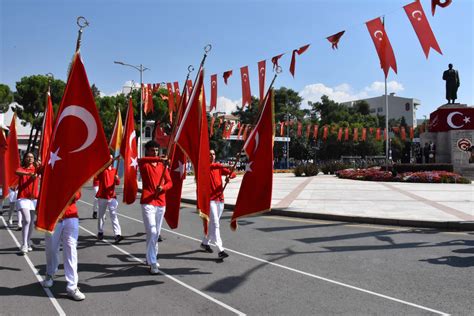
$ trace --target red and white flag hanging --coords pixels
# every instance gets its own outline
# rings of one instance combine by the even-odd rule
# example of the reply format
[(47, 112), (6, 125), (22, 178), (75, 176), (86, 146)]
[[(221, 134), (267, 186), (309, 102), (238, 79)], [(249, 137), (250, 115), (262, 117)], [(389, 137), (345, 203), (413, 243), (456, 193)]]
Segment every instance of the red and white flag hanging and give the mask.
[(123, 198), (123, 202), (127, 204), (131, 204), (135, 201), (138, 189), (137, 176), (138, 161), (137, 140), (134, 121), (133, 103), (132, 98), (130, 98), (125, 121), (123, 136), (123, 140), (120, 147), (120, 153), (124, 161), (124, 177)]
[(297, 125), (297, 135), (299, 138), (302, 134), (302, 122), (298, 122)]
[(313, 137), (316, 141), (318, 138), (319, 125), (315, 125), (313, 128)]
[(233, 71), (231, 70), (227, 71), (223, 73), (223, 78), (226, 85), (227, 85), (229, 77), (231, 76)]
[(172, 83), (166, 83), (166, 85), (168, 93), (168, 105), (170, 117), (170, 122), (171, 120), (172, 114), (175, 110), (174, 96), (173, 92), (173, 88)]
[(391, 45), (383, 24), (380, 18), (377, 18), (370, 21), (366, 22), (366, 25), (375, 47), (379, 57), (381, 67), (383, 70), (386, 78), (388, 75), (389, 69), (392, 68), (396, 74), (397, 72), (397, 66), (395, 56)]
[(332, 48), (333, 50), (338, 48), (338, 44), (340, 39), (345, 32), (346, 31), (342, 31), (335, 34), (328, 37), (327, 36), (328, 41), (332, 44)]
[(358, 129), (356, 126), (353, 130), (353, 140), (354, 142), (358, 141)]
[(308, 140), (309, 140), (310, 133), (311, 129), (311, 123), (307, 123), (309, 124), (306, 126), (306, 133), (305, 135)]
[(337, 140), (338, 141), (342, 141), (342, 136), (343, 130), (341, 126), (338, 131)]
[(216, 109), (217, 103), (217, 74), (213, 74), (215, 75), (211, 75), (211, 94), (210, 107), (210, 111), (212, 111), (214, 109)]
[(418, 38), (427, 59), (429, 54), (430, 48), (432, 48), (438, 52), (438, 53), (442, 54), (441, 50), (438, 44), (428, 21), (421, 4), (419, 1), (416, 1), (403, 7), (416, 33)]
[(258, 68), (259, 84), (259, 88), (260, 104), (264, 101), (265, 93), (265, 86), (266, 66), (266, 60), (263, 60), (258, 62)]
[(323, 140), (326, 140), (328, 136), (328, 126), (324, 126), (323, 131)]
[(174, 93), (176, 97), (176, 104), (175, 109), (179, 109), (178, 108), (181, 102), (181, 94), (178, 81), (173, 83), (174, 89)]
[(248, 66), (245, 66), (240, 68), (241, 73), (242, 93), (242, 108), (246, 105), (250, 107), (251, 105), (251, 94), (249, 78)]
[[(189, 98), (192, 92), (192, 86), (193, 88), (192, 80), (188, 80), (186, 84), (187, 85), (187, 89), (188, 91), (187, 95)], [(184, 102), (185, 102), (189, 101), (185, 99)]]
[(375, 136), (376, 141), (380, 141), (381, 139), (381, 128), (377, 128), (376, 131), (376, 138)]
[(366, 141), (367, 134), (367, 130), (366, 128), (362, 128), (362, 134), (361, 139), (362, 141)]
[(304, 53), (309, 48), (310, 44), (308, 44), (303, 46), (298, 49), (293, 50), (292, 55), (292, 57), (290, 67), (290, 72), (294, 78), (295, 73), (296, 55), (296, 54), (300, 55)]
[(281, 54), (280, 54), (276, 56), (272, 57), (271, 62), (272, 60), (273, 67), (274, 72), (278, 66), (279, 68), (279, 59), (285, 54), (283, 53)]
[(349, 129), (350, 128), (346, 127), (344, 133), (344, 140), (347, 141), (349, 140)]

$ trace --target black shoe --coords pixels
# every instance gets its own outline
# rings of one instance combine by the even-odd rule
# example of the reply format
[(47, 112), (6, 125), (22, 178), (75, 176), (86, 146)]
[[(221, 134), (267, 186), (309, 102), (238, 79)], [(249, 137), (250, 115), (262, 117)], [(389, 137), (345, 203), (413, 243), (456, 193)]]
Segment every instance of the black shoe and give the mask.
[(160, 234), (158, 237), (158, 241), (157, 239), (158, 242), (162, 242), (163, 240)]
[(120, 243), (120, 240), (121, 242), (124, 238), (120, 235), (116, 235), (115, 238), (115, 242), (116, 244)]
[(213, 253), (213, 252), (212, 248), (208, 245), (203, 245), (205, 244), (201, 243), (200, 248), (204, 250), (204, 251), (209, 253)]
[(18, 226), (16, 230), (18, 231), (22, 231), (22, 226)]
[(219, 259), (223, 259), (229, 257), (229, 255), (224, 251), (222, 251), (218, 253), (218, 257)]
[(92, 217), (94, 218), (92, 219), (97, 219), (97, 212), (93, 212)]
[(103, 240), (103, 233), (99, 232), (97, 236), (98, 241), (99, 240)]

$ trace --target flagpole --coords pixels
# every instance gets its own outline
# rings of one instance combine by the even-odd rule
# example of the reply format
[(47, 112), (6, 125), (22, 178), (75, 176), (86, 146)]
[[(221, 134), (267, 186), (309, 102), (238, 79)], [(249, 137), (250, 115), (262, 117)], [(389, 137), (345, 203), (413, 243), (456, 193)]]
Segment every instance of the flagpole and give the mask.
[(82, 33), (84, 28), (90, 25), (89, 24), (89, 23), (84, 16), (79, 16), (76, 22), (79, 27), (78, 36), (76, 43), (76, 50), (74, 51), (78, 52), (80, 48), (81, 44)]
[[(274, 83), (278, 75), (278, 74), (282, 72), (282, 70), (280, 66), (279, 65), (276, 69), (275, 74), (267, 91), (263, 102), (261, 103), (262, 105), (259, 111), (259, 115), (256, 116), (256, 118), (251, 126), (255, 126), (258, 123), (266, 105), (267, 100)], [(225, 181), (224, 187), (223, 187), (222, 191), (223, 193), (229, 181), (230, 176), (233, 172), (234, 171), (238, 161), (240, 160), (241, 155), (242, 151), (246, 148), (254, 130), (253, 130), (244, 143), (243, 147), (242, 148), (238, 153), (236, 158), (231, 168), (229, 175), (226, 176)]]
[[(388, 103), (387, 84), (387, 75), (385, 75), (384, 85), (385, 99), (385, 126), (386, 142), (386, 146), (385, 161), (386, 171), (388, 171), (389, 151), (389, 139), (388, 120)], [(383, 16), (382, 18), (382, 23), (384, 26), (384, 22), (385, 18)]]

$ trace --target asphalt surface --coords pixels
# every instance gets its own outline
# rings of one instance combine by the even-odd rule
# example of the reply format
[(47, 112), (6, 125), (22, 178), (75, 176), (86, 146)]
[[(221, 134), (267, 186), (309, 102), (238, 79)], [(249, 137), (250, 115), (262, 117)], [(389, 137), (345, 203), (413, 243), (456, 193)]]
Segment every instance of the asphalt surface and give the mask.
[[(78, 251), (79, 261), (79, 286), (87, 298), (82, 303), (67, 299), (62, 267), (49, 294), (38, 284), (45, 272), (44, 236), (35, 230), (33, 235), (34, 251), (25, 256), (19, 255), (16, 240), (20, 240), (21, 232), (6, 229), (4, 218), (0, 216), (0, 315), (59, 314), (78, 315), (143, 314), (178, 315), (228, 315), (237, 314), (260, 315), (331, 315), (335, 314), (356, 315), (388, 315), (401, 314), (418, 315), (443, 314), (470, 315), (474, 309), (472, 286), (474, 267), (474, 232), (448, 232), (432, 229), (395, 227), (270, 216), (253, 217), (240, 222), (239, 229), (233, 233), (229, 228), (230, 212), (225, 212), (221, 221), (221, 231), (225, 248), (231, 257), (217, 261), (217, 255), (201, 252), (199, 246), (202, 235), (202, 224), (193, 208), (182, 208), (179, 229), (171, 231), (165, 223), (162, 233), (165, 240), (160, 245), (159, 261), (163, 275), (151, 276), (144, 264), (145, 238), (139, 203), (129, 206), (119, 204), (120, 222), (125, 240), (118, 245), (112, 245), (113, 235), (109, 217), (105, 227), (105, 241), (96, 241), (96, 220), (91, 219), (92, 188), (83, 188), (83, 198), (78, 204), (81, 219)], [(40, 272), (36, 276), (32, 268)]]

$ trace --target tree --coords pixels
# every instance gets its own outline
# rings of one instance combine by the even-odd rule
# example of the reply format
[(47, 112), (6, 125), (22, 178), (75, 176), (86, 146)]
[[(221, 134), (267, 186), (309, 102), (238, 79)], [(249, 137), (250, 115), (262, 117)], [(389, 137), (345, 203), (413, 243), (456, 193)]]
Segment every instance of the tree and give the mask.
[(91, 89), (92, 93), (94, 97), (95, 98), (101, 97), (100, 96), (100, 91), (95, 84), (92, 84)]
[(4, 113), (4, 112), (8, 111), (8, 107), (9, 105), (13, 100), (13, 94), (10, 89), (8, 85), (2, 84), (0, 84), (0, 113)]

